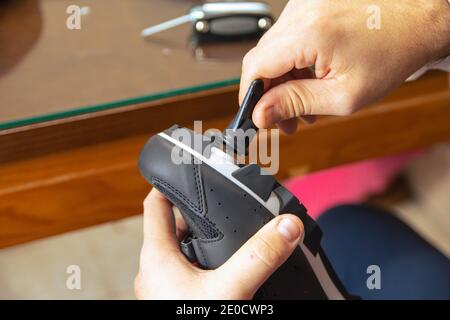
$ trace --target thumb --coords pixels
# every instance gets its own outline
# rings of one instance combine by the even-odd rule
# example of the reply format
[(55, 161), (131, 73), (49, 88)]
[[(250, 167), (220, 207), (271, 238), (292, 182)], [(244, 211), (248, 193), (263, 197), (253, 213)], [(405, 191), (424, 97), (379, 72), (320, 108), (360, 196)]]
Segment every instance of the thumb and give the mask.
[(274, 271), (280, 267), (287, 259), (291, 254), (298, 244), (303, 234), (304, 227), (300, 219), (296, 216), (289, 214), (283, 214), (273, 219), (260, 230), (251, 238), (224, 264), (217, 270), (219, 278), (225, 281), (225, 285), (230, 292), (238, 292), (245, 295), (252, 296)]
[(300, 79), (286, 82), (272, 88), (265, 93), (256, 106), (253, 115), (253, 122), (260, 128), (267, 128), (281, 121), (306, 115), (344, 115), (350, 112), (346, 91), (340, 87), (339, 82), (335, 79)]

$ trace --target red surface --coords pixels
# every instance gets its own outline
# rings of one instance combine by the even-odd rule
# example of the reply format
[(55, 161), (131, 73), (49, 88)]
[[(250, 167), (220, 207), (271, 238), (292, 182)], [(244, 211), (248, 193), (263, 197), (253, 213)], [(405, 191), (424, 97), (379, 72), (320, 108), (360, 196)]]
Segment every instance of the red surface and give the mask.
[(330, 208), (340, 204), (357, 203), (364, 201), (371, 195), (382, 192), (398, 174), (401, 169), (411, 160), (420, 153), (415, 151), (414, 153), (369, 160), (325, 170), (304, 176), (290, 179), (286, 181), (284, 185), (299, 198), (301, 202), (305, 205), (309, 213), (313, 218), (317, 218), (321, 213)]

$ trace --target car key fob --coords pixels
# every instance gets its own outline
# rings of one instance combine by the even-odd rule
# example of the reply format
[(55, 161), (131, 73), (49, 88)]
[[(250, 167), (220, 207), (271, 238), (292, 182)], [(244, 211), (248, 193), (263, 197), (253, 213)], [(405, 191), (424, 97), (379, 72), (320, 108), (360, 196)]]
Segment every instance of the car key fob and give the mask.
[(270, 12), (270, 8), (267, 4), (260, 2), (214, 2), (192, 7), (190, 12), (195, 13), (198, 17), (202, 17), (193, 22), (193, 34), (192, 38), (198, 43), (241, 39), (258, 38), (272, 26), (274, 22), (274, 18)]
[(191, 23), (193, 27), (192, 41), (198, 44), (210, 42), (225, 41), (232, 41), (241, 39), (258, 38), (272, 26), (274, 22), (274, 18), (271, 13), (270, 6), (263, 2), (247, 1), (223, 1), (221, 2), (210, 2), (193, 6), (185, 16), (178, 17), (151, 27), (142, 30), (141, 35), (145, 37), (155, 34), (186, 23)]

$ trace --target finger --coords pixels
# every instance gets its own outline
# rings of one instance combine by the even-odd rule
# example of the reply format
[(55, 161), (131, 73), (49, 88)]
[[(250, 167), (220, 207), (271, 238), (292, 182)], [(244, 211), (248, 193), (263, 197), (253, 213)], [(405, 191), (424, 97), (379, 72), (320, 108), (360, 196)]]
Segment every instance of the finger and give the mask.
[(243, 60), (239, 96), (241, 103), (252, 81), (256, 79), (261, 79), (265, 80), (265, 89), (267, 90), (270, 83), (270, 79), (278, 78), (294, 69), (302, 69), (310, 66), (315, 63), (316, 55), (314, 52), (308, 52), (300, 48), (293, 49), (293, 43), (297, 43), (298, 39), (293, 38), (293, 36), (286, 35), (282, 37), (277, 37), (257, 46), (247, 53)]
[(315, 123), (316, 119), (316, 116), (312, 115), (303, 115), (305, 116), (301, 116), (300, 118), (303, 122), (307, 124), (311, 124)]
[[(280, 26), (280, 22), (278, 21), (262, 36), (258, 42), (256, 47), (252, 48), (246, 55), (243, 60), (242, 66), (240, 86), (239, 97), (239, 104), (240, 106), (249, 86), (252, 81), (257, 79), (241, 81), (246, 74), (244, 68), (250, 64), (248, 62), (253, 60), (253, 56), (258, 54), (256, 52), (262, 48), (267, 47), (270, 43), (274, 41), (273, 39), (279, 39), (280, 29), (282, 29)], [(275, 81), (280, 81), (284, 82), (281, 78), (286, 75), (290, 78), (290, 73), (286, 73), (286, 74), (277, 79), (265, 79), (260, 77), (264, 82), (264, 86), (265, 90), (276, 84), (272, 83)]]
[(173, 207), (174, 217), (175, 215), (176, 234), (177, 238), (180, 242), (187, 236), (189, 231), (188, 226), (180, 212), (178, 208), (177, 207)]
[(250, 85), (255, 79), (263, 79), (265, 91), (269, 89), (271, 85), (271, 79), (279, 77), (288, 72), (292, 68), (292, 64), (285, 52), (283, 56), (278, 58), (276, 64), (273, 69), (279, 72), (265, 72), (265, 66), (260, 64), (267, 64), (268, 62), (263, 60), (260, 56), (264, 54), (263, 52), (267, 51), (266, 47), (270, 47), (270, 44), (262, 46), (258, 46), (249, 51), (245, 56), (242, 65), (239, 94), (239, 105), (241, 105)]
[[(301, 79), (313, 78), (314, 76), (313, 72), (308, 68), (301, 69), (294, 69), (280, 77), (270, 80), (270, 87), (274, 87), (289, 81)], [(298, 126), (298, 118), (294, 118), (286, 120), (277, 123), (278, 128), (286, 134), (290, 134), (295, 133)], [(314, 122), (313, 116), (304, 116), (309, 118), (304, 119), (301, 116), (301, 120), (306, 123), (310, 123)]]
[(173, 249), (173, 251), (180, 250), (176, 236), (175, 221), (171, 203), (154, 187), (152, 190), (144, 201), (144, 245), (149, 248), (156, 249), (156, 251), (163, 251), (162, 248), (167, 249)]
[(334, 79), (305, 79), (289, 81), (272, 88), (267, 92), (263, 96), (257, 104), (253, 113), (253, 120), (256, 126), (260, 128), (267, 128), (278, 122), (289, 119), (307, 115), (342, 115), (347, 114), (351, 107), (349, 103), (345, 100), (344, 90), (340, 90), (338, 80)]
[(138, 272), (135, 278), (134, 283), (134, 289), (135, 297), (139, 300), (141, 300), (143, 296), (142, 284), (141, 279), (142, 278), (140, 272)]
[(253, 295), (257, 290), (275, 270), (285, 262), (298, 244), (304, 230), (303, 225), (299, 218), (293, 215), (287, 214), (283, 214), (273, 219), (260, 230), (250, 239), (224, 264), (216, 271), (219, 281), (225, 282), (224, 285), (229, 286), (230, 290), (243, 290), (245, 294)]
[(298, 126), (298, 118), (291, 118), (293, 119), (284, 120), (278, 123), (277, 124), (278, 128), (284, 132), (286, 134), (291, 134), (295, 133)]

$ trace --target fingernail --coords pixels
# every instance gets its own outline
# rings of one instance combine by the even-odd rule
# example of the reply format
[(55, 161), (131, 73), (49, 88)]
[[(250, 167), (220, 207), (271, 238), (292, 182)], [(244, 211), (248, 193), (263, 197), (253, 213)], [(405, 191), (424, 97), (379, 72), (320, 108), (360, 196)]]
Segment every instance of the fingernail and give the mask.
[(284, 218), (278, 223), (277, 228), (278, 231), (287, 241), (292, 242), (296, 240), (300, 237), (301, 233), (301, 230), (298, 224), (297, 224), (290, 219), (288, 218)]

